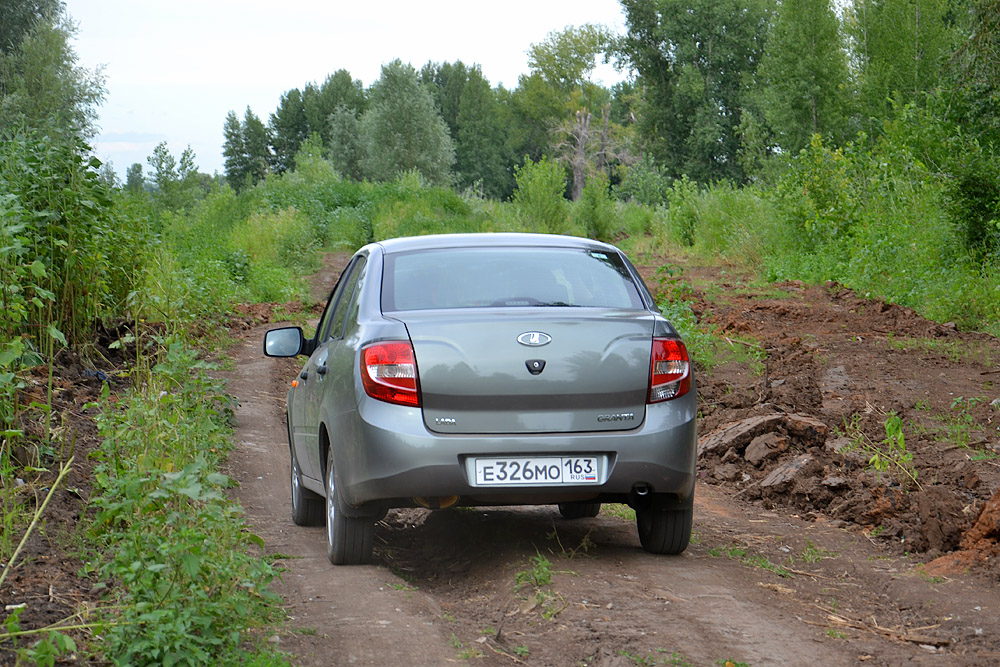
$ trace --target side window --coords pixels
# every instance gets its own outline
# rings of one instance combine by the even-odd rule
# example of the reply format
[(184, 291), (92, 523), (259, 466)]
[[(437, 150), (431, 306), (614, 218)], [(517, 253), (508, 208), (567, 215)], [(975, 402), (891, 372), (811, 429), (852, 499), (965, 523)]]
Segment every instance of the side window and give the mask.
[(364, 257), (358, 257), (349, 265), (341, 275), (329, 299), (318, 327), (316, 337), (317, 342), (321, 343), (328, 340), (332, 322), (336, 317), (338, 309), (348, 300), (355, 281), (359, 266), (364, 265)]
[(366, 263), (365, 258), (360, 258), (347, 280), (344, 293), (338, 302), (334, 313), (331, 326), (327, 336), (331, 339), (343, 338), (344, 334), (345, 323), (349, 313), (354, 312), (356, 317), (357, 309), (356, 305), (359, 298), (359, 285), (363, 280), (366, 272), (365, 267)]

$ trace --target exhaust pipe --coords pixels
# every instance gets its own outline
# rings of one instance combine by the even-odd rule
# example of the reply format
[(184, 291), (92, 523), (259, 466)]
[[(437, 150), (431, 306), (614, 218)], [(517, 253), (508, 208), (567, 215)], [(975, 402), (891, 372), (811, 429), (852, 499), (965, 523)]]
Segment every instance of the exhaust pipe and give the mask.
[(647, 496), (652, 491), (649, 485), (644, 483), (640, 483), (633, 486), (633, 491), (636, 495), (640, 497)]
[(453, 506), (458, 502), (460, 498), (457, 494), (453, 496), (439, 497), (414, 497), (413, 500), (419, 505), (427, 509), (445, 509)]

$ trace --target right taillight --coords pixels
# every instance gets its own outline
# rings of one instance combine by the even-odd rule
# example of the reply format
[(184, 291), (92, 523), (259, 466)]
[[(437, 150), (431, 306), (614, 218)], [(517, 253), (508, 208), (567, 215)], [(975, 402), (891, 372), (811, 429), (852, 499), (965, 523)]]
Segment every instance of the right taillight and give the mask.
[(690, 362), (685, 346), (680, 340), (672, 339), (654, 338), (652, 344), (651, 365), (648, 398), (647, 403), (655, 403), (681, 397), (690, 390), (691, 384)]
[(395, 404), (419, 407), (420, 403), (416, 363), (412, 346), (408, 341), (389, 341), (372, 344), (362, 349), (360, 357), (362, 383), (367, 394), (376, 399)]

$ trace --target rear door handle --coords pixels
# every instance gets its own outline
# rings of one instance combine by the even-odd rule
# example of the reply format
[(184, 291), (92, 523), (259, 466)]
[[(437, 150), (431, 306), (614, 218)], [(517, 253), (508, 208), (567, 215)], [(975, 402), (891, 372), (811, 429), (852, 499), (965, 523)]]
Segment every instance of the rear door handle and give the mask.
[(325, 376), (328, 370), (328, 367), (324, 364), (323, 364), (316, 367), (316, 371), (319, 375), (324, 376)]

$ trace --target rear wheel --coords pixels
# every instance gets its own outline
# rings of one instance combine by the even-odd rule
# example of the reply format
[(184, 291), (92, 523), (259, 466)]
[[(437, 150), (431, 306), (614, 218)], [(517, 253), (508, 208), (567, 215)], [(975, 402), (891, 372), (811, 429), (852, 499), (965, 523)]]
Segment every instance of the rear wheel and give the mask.
[(562, 517), (566, 519), (576, 519), (594, 517), (598, 515), (602, 504), (598, 502), (572, 502), (570, 503), (559, 503), (558, 508)]
[(345, 516), (342, 511), (342, 501), (335, 482), (335, 474), (331, 450), (327, 455), (326, 493), (326, 519), (328, 543), (328, 558), (334, 565), (349, 565), (370, 563), (372, 557), (374, 522), (371, 518)]
[(291, 469), (290, 478), (292, 513), (293, 522), (300, 526), (322, 526), (325, 520), (323, 497), (303, 487), (301, 481), (301, 470), (293, 448), (291, 448)]
[(693, 520), (693, 498), (685, 502), (669, 504), (652, 503), (647, 506), (636, 509), (636, 520), (639, 537), (643, 549), (650, 553), (675, 555), (684, 551), (689, 544)]

